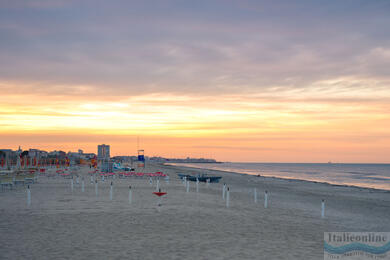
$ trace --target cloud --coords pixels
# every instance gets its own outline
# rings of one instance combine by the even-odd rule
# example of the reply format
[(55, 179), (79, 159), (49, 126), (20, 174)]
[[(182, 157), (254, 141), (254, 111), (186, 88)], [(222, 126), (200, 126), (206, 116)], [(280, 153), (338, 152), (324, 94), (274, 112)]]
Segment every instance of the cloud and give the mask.
[(62, 2), (39, 1), (32, 9), (29, 3), (10, 12), (6, 7), (1, 13), (1, 32), (5, 41), (0, 42), (0, 79), (7, 81), (19, 80), (33, 82), (38, 92), (83, 95), (89, 92), (105, 95), (109, 92), (124, 95), (135, 93), (222, 93), (259, 92), (276, 87), (310, 89), (315, 82), (343, 77), (372, 78), (385, 82), (389, 80), (387, 52), (389, 48), (389, 36), (375, 31), (386, 31), (390, 20), (388, 16), (389, 5), (384, 2), (365, 4), (365, 9), (359, 9), (352, 2), (315, 4), (298, 1), (294, 3), (275, 4), (268, 2), (247, 1), (243, 3), (212, 1), (193, 4), (174, 2), (135, 2), (117, 1), (94, 4), (90, 1), (66, 3)]

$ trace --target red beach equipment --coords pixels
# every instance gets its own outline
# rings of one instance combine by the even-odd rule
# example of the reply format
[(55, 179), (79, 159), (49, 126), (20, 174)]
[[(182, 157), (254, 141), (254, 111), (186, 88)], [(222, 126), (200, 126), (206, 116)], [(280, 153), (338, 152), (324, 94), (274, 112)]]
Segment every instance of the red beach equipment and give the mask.
[(167, 194), (167, 192), (153, 192), (153, 194), (157, 195), (159, 197), (163, 196)]

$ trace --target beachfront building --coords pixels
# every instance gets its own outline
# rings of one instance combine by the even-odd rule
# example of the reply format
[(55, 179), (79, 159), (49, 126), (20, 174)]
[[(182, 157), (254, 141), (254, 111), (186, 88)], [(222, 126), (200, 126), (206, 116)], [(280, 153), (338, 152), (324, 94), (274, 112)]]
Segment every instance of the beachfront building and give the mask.
[(0, 169), (10, 169), (10, 160), (12, 160), (12, 157), (16, 155), (16, 153), (10, 149), (0, 149)]
[(110, 147), (109, 145), (101, 144), (102, 145), (98, 145), (98, 160), (105, 161), (109, 161), (110, 159)]
[(96, 158), (96, 154), (92, 153), (84, 153), (79, 156), (83, 159), (87, 159), (87, 160), (91, 159)]
[(48, 156), (48, 152), (37, 149), (29, 149), (28, 152), (28, 156), (32, 158), (41, 158), (46, 157)]
[(66, 157), (66, 153), (63, 151), (59, 151), (56, 150), (52, 151), (48, 153), (48, 157), (55, 158), (64, 158)]

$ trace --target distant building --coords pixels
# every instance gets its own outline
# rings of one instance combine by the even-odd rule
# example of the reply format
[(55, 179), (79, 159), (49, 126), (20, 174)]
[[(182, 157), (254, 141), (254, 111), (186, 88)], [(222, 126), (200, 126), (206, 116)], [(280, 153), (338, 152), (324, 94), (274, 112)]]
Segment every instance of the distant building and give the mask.
[(96, 154), (92, 153), (84, 153), (83, 150), (79, 149), (78, 152), (73, 152), (69, 151), (67, 154), (68, 157), (74, 159), (78, 159), (78, 160), (82, 159), (85, 160), (89, 160), (95, 158), (96, 158)]
[(5, 155), (5, 153), (9, 153), (10, 154), (14, 152), (10, 149), (0, 149), (0, 151), (4, 153)]
[(102, 162), (101, 167), (102, 168), (100, 168), (102, 172), (112, 172), (113, 170), (113, 162), (111, 162), (105, 161), (107, 162)]
[(92, 153), (83, 153), (81, 156), (81, 158), (86, 159), (92, 159), (96, 157), (96, 154)]
[(98, 145), (98, 154), (97, 159), (100, 160), (109, 160), (110, 158), (110, 147), (109, 145), (101, 144), (103, 145)]
[(59, 151), (55, 150), (48, 153), (49, 158), (50, 157), (56, 157), (65, 158), (67, 154), (63, 151)]
[(37, 149), (29, 149), (28, 152), (28, 156), (34, 158), (39, 158), (46, 157), (48, 156), (48, 152)]
[(72, 158), (80, 158), (80, 154), (75, 152), (70, 152), (70, 150), (67, 154), (67, 157)]

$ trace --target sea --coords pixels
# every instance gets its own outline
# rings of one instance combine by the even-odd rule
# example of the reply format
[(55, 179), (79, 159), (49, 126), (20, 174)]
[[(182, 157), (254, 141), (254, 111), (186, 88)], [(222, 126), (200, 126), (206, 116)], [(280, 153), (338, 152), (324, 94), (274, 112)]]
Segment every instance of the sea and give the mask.
[(226, 162), (224, 163), (168, 163), (171, 165), (178, 165), (196, 168), (226, 171), (252, 175), (257, 175), (287, 179), (293, 179), (320, 182), (339, 185), (346, 185), (377, 189), (390, 190), (390, 164), (355, 164), (333, 163), (246, 163)]

